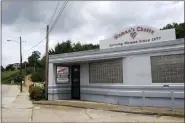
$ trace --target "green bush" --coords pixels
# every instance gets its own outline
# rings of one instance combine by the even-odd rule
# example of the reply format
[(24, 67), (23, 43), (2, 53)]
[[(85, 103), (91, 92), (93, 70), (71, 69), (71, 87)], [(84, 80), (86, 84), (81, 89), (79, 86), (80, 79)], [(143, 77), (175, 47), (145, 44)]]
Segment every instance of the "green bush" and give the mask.
[(45, 70), (42, 68), (37, 68), (36, 70), (40, 78), (40, 81), (43, 82), (44, 82), (45, 74)]
[(44, 81), (44, 77), (45, 75), (44, 69), (40, 68), (38, 68), (37, 67), (36, 72), (33, 72), (31, 78), (33, 82), (43, 82)]
[(32, 67), (28, 67), (27, 69), (26, 67), (26, 74), (30, 74), (34, 72), (34, 69)]
[(29, 95), (31, 93), (34, 86), (32, 83), (29, 87)]
[(43, 89), (39, 88), (41, 87), (36, 87), (32, 85), (30, 85), (29, 90), (29, 95), (31, 100), (36, 100), (36, 101), (44, 99), (44, 93)]
[(41, 77), (39, 76), (38, 72), (34, 72), (33, 74), (32, 72), (31, 78), (32, 82), (37, 82), (41, 81)]

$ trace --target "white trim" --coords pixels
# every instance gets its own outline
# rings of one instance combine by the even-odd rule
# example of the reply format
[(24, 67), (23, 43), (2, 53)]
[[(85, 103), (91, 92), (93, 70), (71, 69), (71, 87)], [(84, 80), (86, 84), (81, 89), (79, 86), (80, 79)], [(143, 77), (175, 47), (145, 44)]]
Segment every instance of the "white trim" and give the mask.
[(49, 62), (56, 63), (63, 63), (68, 62), (72, 61), (70, 62), (84, 61), (88, 61), (96, 59), (108, 59), (113, 57), (114, 58), (124, 57), (130, 55), (148, 54), (151, 53), (157, 53), (161, 52), (174, 51), (184, 50), (184, 45), (176, 45), (178, 46), (174, 46), (164, 47), (166, 48), (162, 47), (156, 48), (147, 49), (132, 51), (124, 51), (120, 52), (108, 53), (99, 54), (87, 55), (76, 57), (62, 58), (50, 59)]

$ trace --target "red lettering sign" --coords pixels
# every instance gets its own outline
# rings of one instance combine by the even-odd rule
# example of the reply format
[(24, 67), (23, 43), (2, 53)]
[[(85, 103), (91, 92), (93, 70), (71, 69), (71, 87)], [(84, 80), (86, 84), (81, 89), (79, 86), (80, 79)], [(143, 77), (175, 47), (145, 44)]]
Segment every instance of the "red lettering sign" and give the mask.
[(127, 30), (125, 30), (120, 33), (114, 35), (114, 39), (117, 39), (122, 36), (126, 34), (135, 32), (135, 29), (136, 31), (141, 32), (147, 32), (153, 34), (154, 32), (155, 31), (149, 28), (142, 27), (138, 26), (137, 28), (136, 26), (136, 29), (135, 28), (131, 28)]

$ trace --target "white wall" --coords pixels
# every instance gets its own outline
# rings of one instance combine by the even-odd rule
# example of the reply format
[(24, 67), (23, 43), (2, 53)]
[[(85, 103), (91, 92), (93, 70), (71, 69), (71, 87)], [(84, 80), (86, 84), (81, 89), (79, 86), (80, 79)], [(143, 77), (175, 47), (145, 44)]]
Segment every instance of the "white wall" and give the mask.
[[(152, 83), (151, 66), (150, 56), (168, 55), (171, 54), (179, 54), (184, 52), (182, 51), (178, 51), (174, 52), (170, 51), (168, 52), (156, 53), (144, 54), (140, 55), (136, 55), (128, 56), (123, 58), (123, 84), (113, 84), (116, 85), (151, 85), (156, 83)], [(80, 64), (80, 81), (81, 85), (89, 85), (89, 64), (87, 63), (82, 63), (84, 64)], [(174, 85), (181, 85), (181, 83), (180, 83), (168, 83)], [(112, 85), (110, 84), (102, 84), (105, 85)], [(100, 84), (95, 84), (98, 85), (102, 85)], [(162, 84), (163, 85), (161, 82), (160, 85)]]
[(151, 79), (151, 72), (150, 57), (145, 55), (140, 56), (140, 55), (138, 56), (130, 56), (123, 58), (123, 81), (124, 85), (146, 85), (151, 84), (152, 80)]
[(48, 83), (49, 81), (48, 85), (54, 85), (55, 83), (55, 75), (56, 73), (54, 67), (55, 69), (55, 64), (51, 63), (49, 63), (49, 65), (48, 70), (49, 68), (48, 72), (49, 70), (48, 76), (49, 74), (48, 79)]
[[(123, 58), (123, 84), (120, 85), (146, 85), (150, 84), (152, 80), (151, 79), (151, 72), (150, 57), (146, 56), (128, 56), (130, 57)], [(89, 64), (87, 63), (82, 63), (84, 64), (80, 64), (80, 81), (81, 85), (89, 85)], [(96, 85), (98, 85), (97, 83)], [(110, 85), (109, 83), (108, 85)]]

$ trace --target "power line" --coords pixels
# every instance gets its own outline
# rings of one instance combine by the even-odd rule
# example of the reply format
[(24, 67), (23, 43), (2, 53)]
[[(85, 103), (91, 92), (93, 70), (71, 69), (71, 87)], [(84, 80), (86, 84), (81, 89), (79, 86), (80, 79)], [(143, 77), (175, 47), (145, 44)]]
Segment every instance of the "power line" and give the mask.
[(39, 44), (46, 39), (46, 37), (40, 41), (29, 49), (27, 52), (34, 48), (35, 47)]
[(58, 1), (57, 5), (54, 12), (48, 25), (50, 25), (51, 21), (52, 21), (57, 9), (60, 1)]
[[(58, 1), (57, 5), (52, 16), (50, 21), (48, 25), (50, 25), (50, 24), (52, 21), (58, 7), (60, 1)], [(30, 48), (27, 52), (29, 51), (38, 45), (43, 41), (47, 38), (46, 37), (40, 41), (35, 45)]]
[(53, 24), (51, 27), (49, 32), (51, 32), (54, 27), (56, 24), (61, 15), (65, 8), (68, 2), (69, 1), (65, 1), (60, 11)]
[(69, 1), (65, 1), (60, 11), (53, 24), (51, 27), (49, 32), (51, 32), (54, 27), (56, 24), (61, 15), (65, 8), (68, 2)]
[[(68, 2), (69, 1), (65, 1), (60, 11), (53, 24), (51, 27), (50, 31), (48, 32), (50, 33), (56, 24), (58, 20), (66, 6)], [(43, 41), (47, 38), (46, 37), (40, 41), (35, 45), (30, 48), (27, 52), (29, 51), (38, 45)], [(58, 7), (59, 1), (58, 3), (54, 13), (52, 17), (53, 18), (54, 15)], [(51, 22), (51, 21), (50, 20), (50, 22)], [(52, 19), (51, 19), (51, 20), (52, 20)]]

